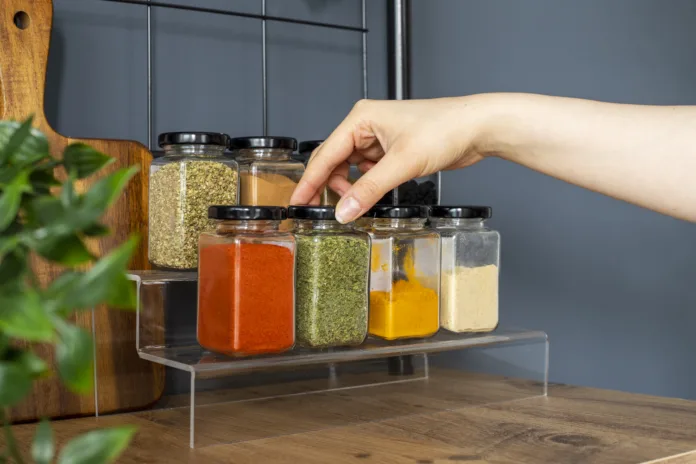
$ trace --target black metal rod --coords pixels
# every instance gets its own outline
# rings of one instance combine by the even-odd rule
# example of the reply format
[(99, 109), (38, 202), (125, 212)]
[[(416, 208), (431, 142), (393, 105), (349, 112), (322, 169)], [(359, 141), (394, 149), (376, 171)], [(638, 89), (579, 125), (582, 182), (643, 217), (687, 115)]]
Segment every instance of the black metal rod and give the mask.
[(401, 100), (410, 98), (410, 0), (388, 0), (387, 5), (388, 62), (388, 77), (389, 81), (388, 92), (388, 98), (392, 99)]
[(327, 23), (280, 17), (262, 14), (246, 13), (217, 9), (174, 4), (145, 0), (100, 0), (106, 2), (128, 4), (156, 7), (197, 12), (239, 17), (253, 19), (312, 26), (319, 27), (358, 32), (370, 32), (366, 28)]

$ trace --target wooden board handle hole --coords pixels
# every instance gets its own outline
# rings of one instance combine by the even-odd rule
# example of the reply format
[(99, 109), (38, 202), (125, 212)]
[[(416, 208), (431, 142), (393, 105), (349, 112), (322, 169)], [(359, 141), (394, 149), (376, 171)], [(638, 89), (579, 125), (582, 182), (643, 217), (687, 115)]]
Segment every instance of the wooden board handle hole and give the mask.
[(30, 24), (30, 17), (26, 12), (22, 11), (18, 11), (14, 16), (14, 23), (16, 27), (22, 30), (27, 29)]

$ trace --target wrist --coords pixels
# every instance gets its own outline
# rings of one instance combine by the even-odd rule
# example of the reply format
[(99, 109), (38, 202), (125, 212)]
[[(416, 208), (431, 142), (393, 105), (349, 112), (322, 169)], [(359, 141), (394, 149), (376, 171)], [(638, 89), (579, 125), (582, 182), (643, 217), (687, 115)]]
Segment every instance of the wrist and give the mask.
[(475, 147), (478, 154), (484, 157), (497, 157), (508, 160), (512, 160), (524, 142), (520, 137), (520, 128), (523, 124), (523, 120), (529, 101), (529, 95), (512, 93), (490, 93), (486, 94), (473, 95), (465, 98), (471, 98), (477, 115), (476, 135), (472, 143)]

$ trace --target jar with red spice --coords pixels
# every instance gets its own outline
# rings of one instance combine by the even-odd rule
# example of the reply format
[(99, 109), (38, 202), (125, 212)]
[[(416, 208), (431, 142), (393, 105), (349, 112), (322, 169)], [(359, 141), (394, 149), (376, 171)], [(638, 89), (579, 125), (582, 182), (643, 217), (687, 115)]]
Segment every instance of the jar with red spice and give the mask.
[(200, 345), (209, 350), (221, 353), (251, 355), (283, 352), (293, 347), (295, 327), (294, 304), (294, 284), (295, 241), (292, 234), (280, 231), (280, 223), (288, 217), (284, 207), (243, 206), (210, 206), (207, 217), (217, 220), (216, 231), (202, 233), (199, 240), (198, 291), (198, 318), (197, 335)]

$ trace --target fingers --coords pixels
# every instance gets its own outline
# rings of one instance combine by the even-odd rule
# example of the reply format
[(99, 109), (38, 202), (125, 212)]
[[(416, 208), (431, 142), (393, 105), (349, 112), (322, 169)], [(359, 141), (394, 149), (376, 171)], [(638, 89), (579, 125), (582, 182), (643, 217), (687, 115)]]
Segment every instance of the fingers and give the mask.
[(344, 193), (336, 208), (336, 217), (339, 222), (344, 223), (353, 221), (362, 215), (390, 190), (411, 179), (418, 176), (420, 168), (415, 162), (407, 161), (412, 158), (395, 150), (391, 150), (378, 162), (356, 181), (348, 191)]
[(322, 145), (316, 149), (312, 156), (304, 174), (293, 194), (290, 201), (291, 204), (305, 204), (314, 196), (321, 193), (327, 181), (335, 169), (344, 161), (348, 159), (354, 150), (354, 142), (352, 124), (348, 121), (350, 114)]
[(313, 154), (305, 172), (291, 199), (291, 204), (305, 204), (308, 200), (321, 191), (331, 175), (339, 165), (350, 158), (356, 150), (366, 150), (371, 153), (380, 151), (372, 147), (379, 144), (366, 116), (375, 105), (371, 101), (361, 100), (356, 104), (351, 112), (344, 120)]
[(359, 171), (364, 174), (374, 167), (376, 163), (371, 161), (366, 160), (361, 162), (357, 165)]

